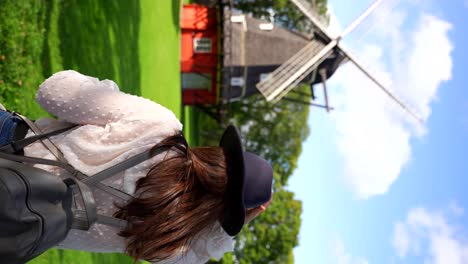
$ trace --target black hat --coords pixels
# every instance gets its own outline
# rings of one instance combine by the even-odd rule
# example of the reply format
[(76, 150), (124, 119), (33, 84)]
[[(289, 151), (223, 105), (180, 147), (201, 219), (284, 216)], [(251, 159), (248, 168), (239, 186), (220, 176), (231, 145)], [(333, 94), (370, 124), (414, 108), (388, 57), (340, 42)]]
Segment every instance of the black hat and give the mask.
[(273, 171), (271, 165), (264, 159), (252, 153), (246, 152), (243, 150), (241, 137), (238, 131), (234, 126), (230, 125), (225, 131), (220, 142), (220, 147), (223, 149), (226, 160), (227, 174), (227, 184), (225, 194), (225, 207), (221, 225), (228, 235), (233, 236), (240, 232), (245, 220), (245, 213), (247, 208), (255, 208), (265, 203), (270, 200), (273, 175)]

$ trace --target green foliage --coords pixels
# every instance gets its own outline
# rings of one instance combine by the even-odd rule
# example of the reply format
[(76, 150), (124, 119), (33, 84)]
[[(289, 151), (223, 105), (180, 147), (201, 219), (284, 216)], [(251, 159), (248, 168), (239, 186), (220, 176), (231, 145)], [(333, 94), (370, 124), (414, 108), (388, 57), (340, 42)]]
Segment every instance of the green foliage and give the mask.
[(241, 263), (269, 263), (274, 262), (282, 256), (287, 255), (298, 242), (297, 237), (301, 223), (300, 216), (302, 209), (302, 205), (300, 201), (294, 200), (293, 193), (282, 189), (275, 192), (272, 204), (265, 213), (244, 228), (243, 233), (239, 235), (239, 239), (236, 242), (239, 247), (243, 243), (243, 249), (235, 252)]
[(328, 4), (328, 0), (316, 0), (315, 3), (315, 7), (317, 11), (317, 15), (318, 14), (322, 16), (326, 16), (328, 11), (327, 4)]
[[(289, 29), (307, 33), (310, 33), (313, 28), (309, 19), (305, 17), (303, 13), (289, 0), (258, 0), (254, 1), (246, 0), (234, 0), (234, 6), (239, 10), (245, 13), (250, 14), (255, 17), (265, 19), (278, 24)], [(316, 13), (328, 21), (327, 8), (327, 0), (304, 0), (314, 6)]]
[(280, 264), (294, 264), (294, 256), (292, 248), (288, 253), (287, 255), (283, 255), (278, 258), (276, 262), (276, 263)]

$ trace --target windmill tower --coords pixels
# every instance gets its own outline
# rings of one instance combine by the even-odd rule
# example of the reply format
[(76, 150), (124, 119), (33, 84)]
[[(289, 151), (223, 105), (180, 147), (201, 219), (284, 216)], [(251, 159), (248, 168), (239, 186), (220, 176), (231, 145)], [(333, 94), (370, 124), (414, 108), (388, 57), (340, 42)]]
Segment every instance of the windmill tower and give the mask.
[[(310, 55), (326, 46), (329, 41), (327, 37), (315, 31), (313, 38), (304, 34), (273, 24), (268, 21), (256, 18), (229, 10), (225, 10), (223, 46), (223, 88), (221, 97), (228, 103), (259, 93), (256, 85), (267, 77), (272, 72), (296, 55), (300, 55), (302, 60), (309, 59)], [(318, 64), (320, 69), (326, 69), (329, 78), (346, 58), (339, 50), (335, 50), (326, 58)], [(309, 71), (295, 84), (302, 83), (310, 85), (312, 97), (314, 97), (313, 85), (323, 81), (318, 71)], [(299, 102), (329, 109), (328, 105), (320, 105), (310, 102)], [(294, 100), (288, 96), (283, 99)]]
[(325, 103), (325, 109), (330, 110), (327, 93), (326, 84), (327, 79), (339, 65), (335, 64), (335, 68), (325, 67), (323, 63), (327, 60), (333, 59), (337, 56), (343, 56), (344, 60), (336, 61), (340, 63), (343, 61), (350, 61), (356, 66), (396, 103), (404, 110), (420, 122), (419, 117), (396, 96), (392, 93), (388, 89), (348, 52), (343, 49), (339, 42), (344, 37), (352, 31), (370, 14), (381, 4), (383, 0), (377, 0), (354, 21), (337, 37), (332, 37), (320, 23), (318, 17), (313, 11), (309, 3), (302, 0), (291, 0), (297, 7), (312, 23), (318, 31), (314, 34), (319, 37), (320, 41), (315, 38), (310, 41), (307, 45), (279, 67), (274, 70), (268, 77), (259, 82), (256, 86), (257, 88), (267, 101), (274, 103), (280, 100), (306, 78), (311, 75), (320, 77), (324, 87)]

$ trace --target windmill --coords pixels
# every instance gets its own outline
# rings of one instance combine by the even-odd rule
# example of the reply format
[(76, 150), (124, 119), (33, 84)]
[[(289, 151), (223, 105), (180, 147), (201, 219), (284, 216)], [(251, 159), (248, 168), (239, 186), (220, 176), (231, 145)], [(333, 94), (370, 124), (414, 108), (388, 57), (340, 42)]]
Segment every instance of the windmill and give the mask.
[[(387, 95), (405, 111), (421, 123), (421, 119), (395, 95), (375, 77), (360, 63), (348, 52), (340, 45), (340, 40), (352, 31), (370, 14), (384, 1), (382, 0), (377, 0), (370, 6), (339, 35), (334, 38), (321, 24), (317, 16), (309, 4), (303, 0), (291, 0), (297, 7), (312, 23), (316, 30), (315, 37), (302, 49), (268, 75), (268, 77), (257, 83), (256, 87), (265, 98), (269, 102), (275, 103), (284, 98), (286, 94), (307, 78), (320, 78), (324, 88), (325, 108), (330, 111), (326, 86), (327, 79), (339, 65), (335, 65), (332, 69), (323, 66), (326, 60), (332, 60), (340, 64), (345, 61), (350, 61), (366, 75), (371, 80)], [(344, 59), (336, 60), (337, 56), (341, 56)]]

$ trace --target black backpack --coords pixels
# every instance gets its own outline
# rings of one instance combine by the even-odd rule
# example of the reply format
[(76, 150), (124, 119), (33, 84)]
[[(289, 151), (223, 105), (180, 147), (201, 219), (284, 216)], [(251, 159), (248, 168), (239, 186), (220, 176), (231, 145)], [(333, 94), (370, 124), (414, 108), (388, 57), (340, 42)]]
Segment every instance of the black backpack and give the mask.
[[(127, 160), (111, 167), (92, 176), (87, 176), (76, 170), (66, 162), (58, 148), (47, 138), (66, 131), (76, 126), (70, 126), (51, 132), (43, 134), (32, 122), (20, 116), (37, 135), (16, 141), (0, 147), (0, 200), (2, 204), (0, 208), (0, 263), (24, 263), (38, 256), (48, 249), (56, 245), (63, 240), (71, 229), (88, 230), (92, 224), (96, 222), (114, 226), (122, 229), (126, 227), (127, 223), (120, 219), (97, 214), (92, 189), (97, 188), (121, 199), (128, 200), (133, 197), (128, 194), (101, 183), (101, 181), (156, 155), (168, 149), (166, 148), (150, 149)], [(20, 152), (26, 146), (39, 140), (57, 157), (58, 161), (28, 157), (12, 154)], [(44, 170), (29, 165), (30, 163), (51, 165), (61, 167), (69, 172), (69, 177), (64, 179)], [(81, 200), (82, 208), (75, 207), (77, 197)]]

